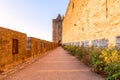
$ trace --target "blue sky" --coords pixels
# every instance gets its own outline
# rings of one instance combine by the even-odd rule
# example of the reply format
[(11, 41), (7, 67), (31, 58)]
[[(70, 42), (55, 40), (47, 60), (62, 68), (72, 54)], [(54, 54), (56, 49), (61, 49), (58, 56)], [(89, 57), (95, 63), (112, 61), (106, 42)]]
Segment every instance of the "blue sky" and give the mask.
[(70, 0), (0, 0), (0, 26), (2, 27), (11, 29), (19, 31), (25, 33), (29, 36), (30, 36), (51, 41), (52, 39), (52, 19), (57, 17), (58, 13), (61, 13), (63, 15), (65, 14), (69, 1)]

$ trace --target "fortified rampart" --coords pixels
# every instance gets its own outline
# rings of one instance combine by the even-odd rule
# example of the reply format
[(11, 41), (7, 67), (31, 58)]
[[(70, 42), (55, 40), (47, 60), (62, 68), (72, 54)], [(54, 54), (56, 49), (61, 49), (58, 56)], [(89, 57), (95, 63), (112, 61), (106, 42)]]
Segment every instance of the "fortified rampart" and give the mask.
[(62, 42), (63, 44), (74, 45), (91, 46), (101, 47), (114, 46), (119, 46), (120, 44), (120, 0), (70, 0), (70, 2), (67, 9), (63, 22), (62, 27)]
[(48, 51), (57, 47), (58, 45), (57, 43), (49, 42), (50, 41), (41, 40), (37, 38), (29, 37), (27, 39), (27, 35), (24, 33), (19, 32), (12, 30), (0, 27), (0, 71), (4, 71), (11, 67), (11, 66), (19, 64), (31, 58), (33, 58), (37, 56), (42, 55), (47, 51)]

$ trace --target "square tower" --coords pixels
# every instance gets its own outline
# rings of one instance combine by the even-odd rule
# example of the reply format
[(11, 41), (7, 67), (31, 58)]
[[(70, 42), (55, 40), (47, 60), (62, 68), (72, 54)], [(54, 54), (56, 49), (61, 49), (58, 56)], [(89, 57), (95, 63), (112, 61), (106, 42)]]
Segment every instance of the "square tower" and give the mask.
[(52, 30), (53, 28), (52, 34), (53, 42), (60, 43), (61, 43), (62, 37), (62, 23), (63, 19), (59, 13), (57, 17), (57, 18), (52, 20)]

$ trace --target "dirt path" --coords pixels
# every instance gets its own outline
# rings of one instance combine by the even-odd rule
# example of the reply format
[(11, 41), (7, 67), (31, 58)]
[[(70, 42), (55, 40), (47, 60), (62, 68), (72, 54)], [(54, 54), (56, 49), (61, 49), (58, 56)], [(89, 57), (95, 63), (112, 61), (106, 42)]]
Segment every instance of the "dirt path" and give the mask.
[(60, 47), (52, 51), (47, 55), (39, 59), (39, 60), (25, 68), (16, 72), (15, 73), (10, 75), (3, 79), (1, 80), (105, 80), (102, 77), (90, 71), (90, 68), (85, 65), (79, 61), (73, 56), (70, 55)]

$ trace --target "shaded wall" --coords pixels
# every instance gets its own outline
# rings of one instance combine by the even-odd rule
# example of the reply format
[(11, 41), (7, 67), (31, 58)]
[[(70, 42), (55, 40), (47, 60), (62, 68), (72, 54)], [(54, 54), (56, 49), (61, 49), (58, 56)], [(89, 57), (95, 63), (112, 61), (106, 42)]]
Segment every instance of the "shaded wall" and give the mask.
[(40, 39), (31, 37), (28, 37), (27, 40), (27, 50), (28, 54), (27, 52), (28, 57), (34, 57), (40, 54), (41, 50), (40, 52)]

